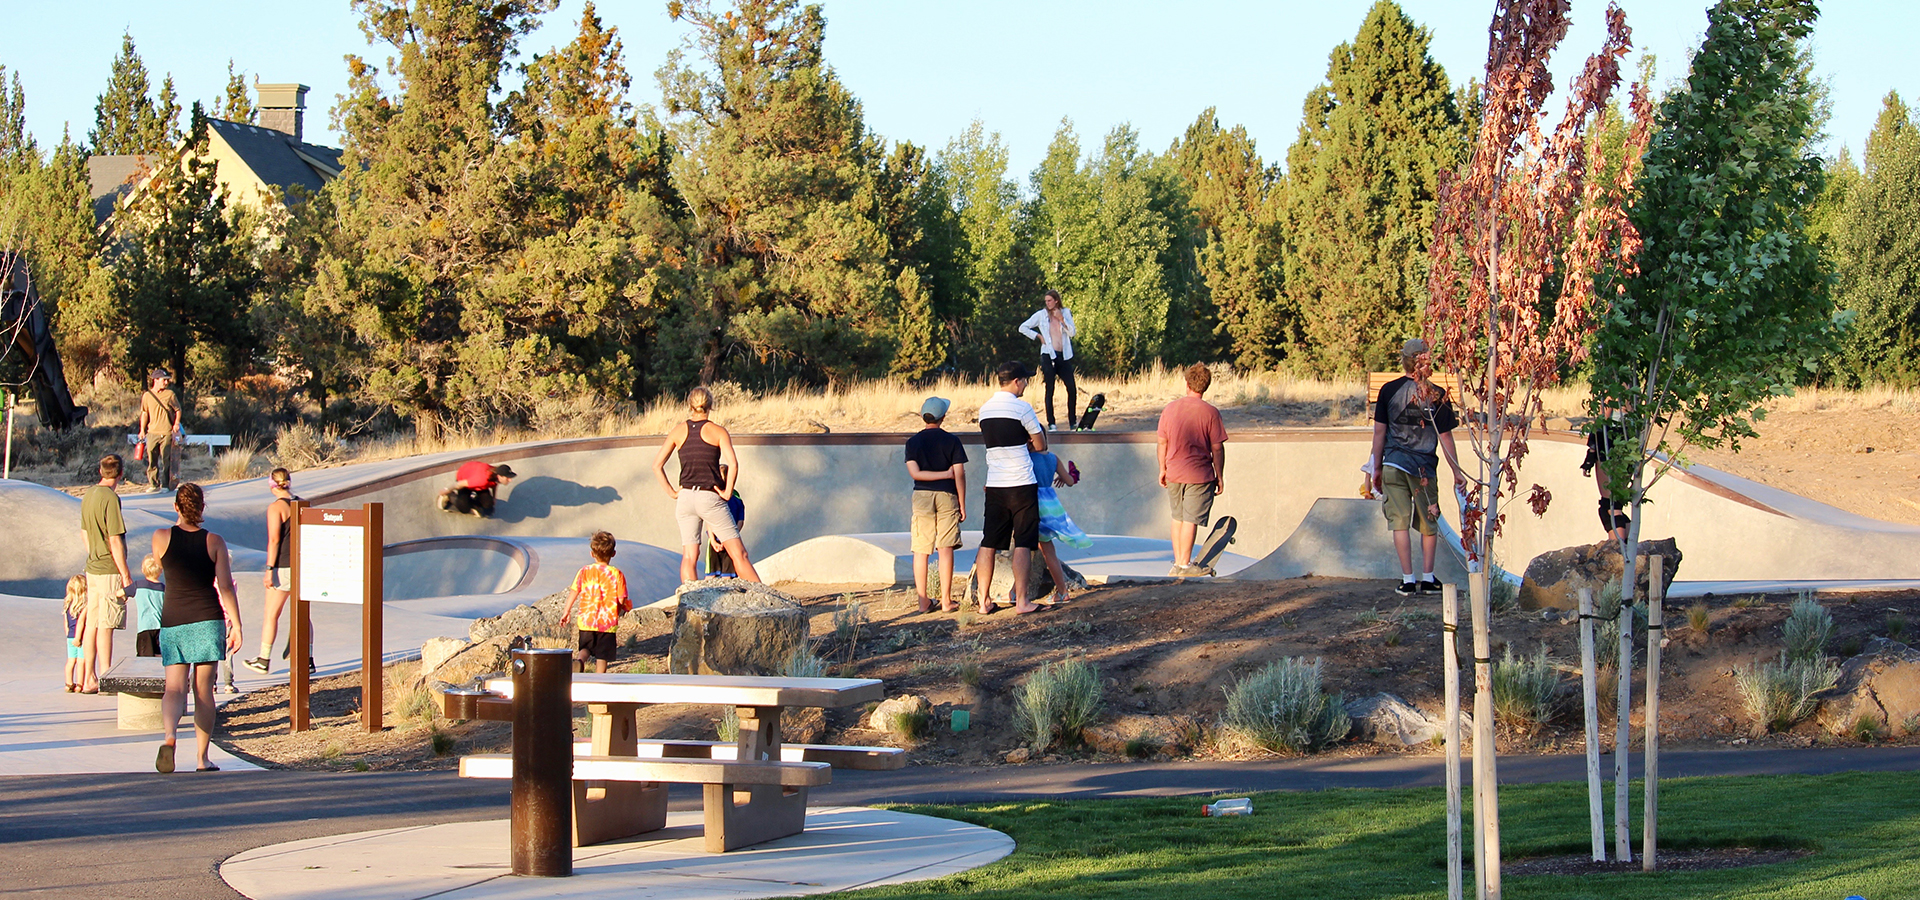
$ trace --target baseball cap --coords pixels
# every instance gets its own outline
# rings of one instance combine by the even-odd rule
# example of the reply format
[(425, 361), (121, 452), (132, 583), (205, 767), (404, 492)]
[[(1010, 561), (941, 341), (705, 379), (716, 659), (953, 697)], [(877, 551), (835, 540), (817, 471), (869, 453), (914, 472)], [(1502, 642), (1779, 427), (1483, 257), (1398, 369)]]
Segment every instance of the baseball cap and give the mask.
[(1405, 342), (1403, 346), (1402, 353), (1403, 357), (1413, 357), (1428, 352), (1429, 348), (1426, 342), (1420, 338), (1414, 338)]
[(513, 478), (517, 476), (508, 464), (496, 464), (491, 467), (496, 476), (504, 478)]
[(922, 415), (938, 418), (944, 418), (950, 407), (950, 401), (944, 398), (936, 397), (930, 397), (923, 404), (920, 411)]

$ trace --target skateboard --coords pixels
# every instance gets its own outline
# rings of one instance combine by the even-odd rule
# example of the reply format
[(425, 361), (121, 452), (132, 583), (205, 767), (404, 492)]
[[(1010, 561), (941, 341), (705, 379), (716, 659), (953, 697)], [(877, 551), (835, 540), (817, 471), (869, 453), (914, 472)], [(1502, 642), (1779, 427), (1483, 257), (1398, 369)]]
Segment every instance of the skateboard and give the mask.
[(1096, 393), (1090, 399), (1075, 430), (1086, 431), (1093, 430), (1098, 417), (1104, 408), (1105, 397), (1104, 393)]
[(1201, 552), (1193, 561), (1193, 565), (1211, 569), (1213, 564), (1225, 550), (1226, 546), (1234, 542), (1234, 536), (1237, 526), (1236, 520), (1231, 516), (1221, 516), (1217, 520), (1201, 547)]

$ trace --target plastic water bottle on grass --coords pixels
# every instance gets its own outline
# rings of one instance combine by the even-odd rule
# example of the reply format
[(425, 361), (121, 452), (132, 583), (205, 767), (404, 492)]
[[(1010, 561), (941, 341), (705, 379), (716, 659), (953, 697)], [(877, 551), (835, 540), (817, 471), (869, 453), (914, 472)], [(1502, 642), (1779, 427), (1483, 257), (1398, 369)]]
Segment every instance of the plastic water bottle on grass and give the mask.
[(1203, 816), (1214, 817), (1251, 815), (1252, 811), (1251, 801), (1247, 798), (1238, 798), (1219, 801), (1215, 803), (1203, 805)]

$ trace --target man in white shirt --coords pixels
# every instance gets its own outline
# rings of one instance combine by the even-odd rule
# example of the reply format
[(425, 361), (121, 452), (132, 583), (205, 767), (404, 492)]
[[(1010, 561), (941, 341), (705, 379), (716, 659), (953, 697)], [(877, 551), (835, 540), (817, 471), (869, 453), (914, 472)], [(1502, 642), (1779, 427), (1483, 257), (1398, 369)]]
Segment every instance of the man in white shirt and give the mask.
[(978, 415), (987, 467), (983, 501), (983, 534), (974, 569), (981, 614), (993, 612), (989, 591), (996, 562), (996, 551), (1011, 546), (1013, 573), (1012, 602), (1017, 613), (1028, 613), (1040, 609), (1028, 599), (1028, 577), (1031, 555), (1039, 546), (1038, 484), (1028, 451), (1044, 452), (1048, 445), (1033, 407), (1021, 398), (1034, 373), (1024, 363), (1010, 362), (1000, 365), (995, 375), (1000, 390), (981, 406)]
[(1076, 333), (1073, 315), (1062, 303), (1058, 291), (1050, 289), (1044, 295), (1043, 308), (1020, 325), (1020, 333), (1041, 342), (1042, 356), (1040, 370), (1044, 377), (1047, 430), (1056, 430), (1054, 412), (1054, 385), (1056, 376), (1065, 384), (1069, 430), (1073, 429), (1077, 420), (1076, 407), (1077, 391), (1072, 340)]

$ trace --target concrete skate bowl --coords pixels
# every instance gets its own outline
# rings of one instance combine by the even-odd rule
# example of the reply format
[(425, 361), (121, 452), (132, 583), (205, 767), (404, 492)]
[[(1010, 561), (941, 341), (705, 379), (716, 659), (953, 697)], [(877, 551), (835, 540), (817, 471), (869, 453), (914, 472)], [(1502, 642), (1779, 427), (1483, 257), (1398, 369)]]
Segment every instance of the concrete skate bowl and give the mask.
[(384, 600), (399, 601), (436, 597), (510, 593), (520, 589), (532, 580), (537, 564), (534, 555), (521, 543), (496, 538), (468, 536), (414, 540), (387, 545), (383, 553)]
[[(789, 547), (755, 564), (761, 577), (771, 583), (788, 582), (913, 585), (911, 536), (906, 532), (816, 536)], [(1093, 583), (1166, 576), (1172, 560), (1168, 541), (1120, 535), (1089, 535), (1093, 542), (1087, 549), (1059, 544), (1056, 548), (1063, 563), (1079, 572)], [(962, 545), (955, 553), (955, 571), (961, 576), (971, 569), (983, 533), (976, 531), (962, 531)], [(1256, 563), (1252, 557), (1226, 551), (1213, 564), (1219, 575), (1232, 575)], [(938, 578), (937, 560), (930, 559), (930, 577)]]
[[(4, 523), (5, 547), (0, 552), (0, 594), (56, 598), (63, 597), (68, 578), (83, 571), (87, 557), (87, 544), (80, 527), (80, 499), (64, 492), (18, 480), (0, 480), (0, 523)], [(139, 511), (123, 509), (123, 521), (131, 538), (128, 548), (130, 569), (137, 574), (140, 560), (148, 550), (137, 542), (171, 523), (171, 516), (164, 518)]]
[[(672, 548), (680, 543), (672, 503), (651, 472), (659, 437), (633, 436), (539, 442), (301, 473), (310, 499), (329, 505), (386, 504), (387, 535), (394, 541), (474, 533), (498, 537), (577, 537), (605, 528), (624, 540)], [(1679, 577), (1689, 581), (1920, 579), (1920, 528), (1878, 522), (1703, 467), (1669, 474), (1653, 489), (1642, 536), (1675, 536), (1686, 556)], [(901, 434), (736, 436), (747, 515), (743, 536), (757, 561), (815, 537), (907, 532), (909, 510)], [(1369, 428), (1353, 427), (1233, 434), (1227, 445), (1226, 490), (1216, 501), (1214, 514), (1236, 516), (1241, 524), (1234, 552), (1258, 559), (1281, 549), (1300, 527), (1327, 528), (1330, 520), (1307, 521), (1318, 501), (1355, 498), (1372, 436)], [(1051, 435), (1054, 451), (1077, 464), (1085, 476), (1078, 486), (1061, 491), (1062, 502), (1086, 532), (1164, 541), (1168, 532), (1167, 503), (1158, 483), (1153, 433), (1095, 433)], [(1597, 490), (1578, 470), (1585, 451), (1577, 435), (1536, 435), (1518, 474), (1522, 492), (1537, 481), (1555, 496), (1546, 516), (1536, 517), (1520, 502), (1505, 506), (1506, 528), (1496, 545), (1495, 563), (1515, 572), (1541, 552), (1601, 539), (1594, 508)], [(523, 476), (502, 493), (503, 516), (484, 520), (441, 513), (433, 501), (460, 463), (474, 458), (511, 463)], [(1365, 543), (1312, 550), (1302, 541), (1286, 557), (1322, 576), (1378, 577), (1378, 567), (1338, 562), (1386, 556), (1384, 518), (1369, 536), (1363, 512), (1346, 511), (1338, 526)], [(959, 432), (970, 453), (968, 510), (979, 516), (984, 475), (978, 434)], [(1443, 471), (1441, 496), (1453, 488)]]

